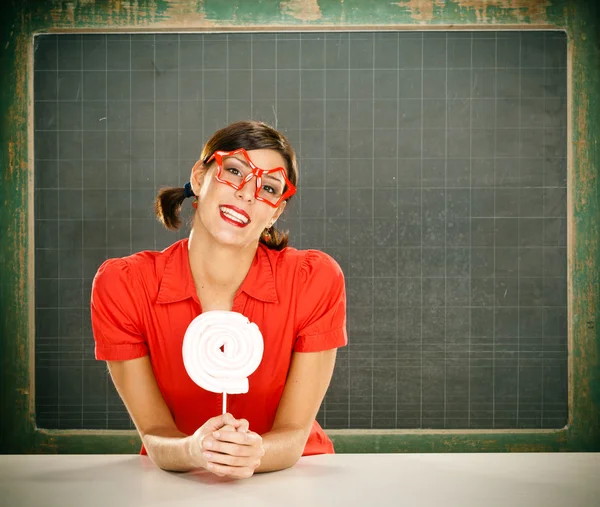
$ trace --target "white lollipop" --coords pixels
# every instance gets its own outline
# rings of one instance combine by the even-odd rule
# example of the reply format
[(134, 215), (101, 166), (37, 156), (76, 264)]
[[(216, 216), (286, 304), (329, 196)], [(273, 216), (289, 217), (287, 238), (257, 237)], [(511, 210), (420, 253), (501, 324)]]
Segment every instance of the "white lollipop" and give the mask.
[(199, 315), (190, 324), (185, 333), (182, 350), (184, 365), (189, 376), (199, 386), (209, 391), (223, 394), (223, 413), (226, 413), (226, 395), (245, 393), (249, 390), (248, 376), (256, 370), (261, 362), (264, 348), (262, 335), (257, 325), (251, 322), (240, 313), (227, 311), (209, 311)]

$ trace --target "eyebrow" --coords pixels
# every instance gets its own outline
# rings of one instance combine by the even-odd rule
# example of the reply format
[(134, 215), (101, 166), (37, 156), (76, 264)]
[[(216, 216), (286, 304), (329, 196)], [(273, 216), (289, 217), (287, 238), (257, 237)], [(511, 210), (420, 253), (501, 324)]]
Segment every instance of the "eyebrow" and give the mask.
[(267, 179), (274, 180), (282, 184), (284, 184), (284, 182), (282, 178), (279, 178), (270, 174), (265, 174), (261, 177), (264, 179)]
[(239, 162), (246, 166), (246, 167), (250, 167), (250, 166), (245, 158), (240, 158), (236, 155), (231, 155), (233, 156), (227, 158), (238, 160), (237, 161)]

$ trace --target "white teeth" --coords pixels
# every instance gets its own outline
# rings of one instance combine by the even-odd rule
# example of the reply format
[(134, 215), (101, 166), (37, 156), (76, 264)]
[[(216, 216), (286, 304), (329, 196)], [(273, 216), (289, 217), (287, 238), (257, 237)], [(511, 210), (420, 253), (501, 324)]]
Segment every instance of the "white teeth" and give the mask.
[(239, 213), (236, 212), (229, 208), (225, 207), (220, 207), (221, 212), (230, 218), (244, 224), (246, 224), (249, 222), (248, 218), (247, 218)]

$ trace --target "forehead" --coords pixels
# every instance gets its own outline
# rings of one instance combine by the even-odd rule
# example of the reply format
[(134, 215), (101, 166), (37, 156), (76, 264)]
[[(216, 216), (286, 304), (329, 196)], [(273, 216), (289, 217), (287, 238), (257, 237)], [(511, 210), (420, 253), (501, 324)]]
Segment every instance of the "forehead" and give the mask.
[[(258, 149), (256, 150), (247, 150), (247, 153), (250, 159), (258, 168), (266, 170), (274, 169), (279, 167), (286, 168), (286, 162), (282, 155), (277, 151), (269, 149)], [(240, 153), (235, 156), (243, 160), (243, 155)]]

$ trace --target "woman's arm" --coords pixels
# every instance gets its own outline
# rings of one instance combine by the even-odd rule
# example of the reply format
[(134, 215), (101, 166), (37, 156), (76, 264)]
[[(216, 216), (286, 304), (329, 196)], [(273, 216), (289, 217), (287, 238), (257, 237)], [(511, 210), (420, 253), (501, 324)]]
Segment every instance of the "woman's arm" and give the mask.
[(294, 352), (288, 376), (271, 431), (263, 435), (263, 446), (266, 451), (256, 472), (265, 472), (283, 469), (294, 465), (301, 456), (305, 446), (318, 411), (330, 383), (334, 368), (337, 349), (316, 352)]
[(228, 425), (234, 428), (247, 427), (247, 422), (238, 421), (229, 413), (208, 420), (194, 435), (188, 436), (178, 430), (157, 384), (148, 355), (137, 359), (122, 361), (107, 361), (108, 367), (115, 386), (125, 405), (141, 437), (149, 456), (158, 467), (172, 471), (185, 471), (195, 468), (206, 467), (207, 463), (202, 454), (202, 444), (205, 436)]
[[(265, 452), (254, 472), (266, 472), (279, 470), (290, 467), (295, 464), (302, 454), (318, 410), (331, 380), (336, 356), (336, 349), (306, 353), (295, 352), (292, 359), (286, 383), (276, 414), (272, 430), (262, 435), (262, 444)], [(243, 453), (239, 445), (244, 445), (244, 435), (237, 433), (222, 431), (217, 439), (212, 436), (205, 439), (205, 444), (210, 443), (211, 449), (220, 454), (209, 457), (209, 462), (214, 460), (216, 471), (226, 474), (226, 469), (221, 464), (236, 464), (233, 455), (239, 455)]]

